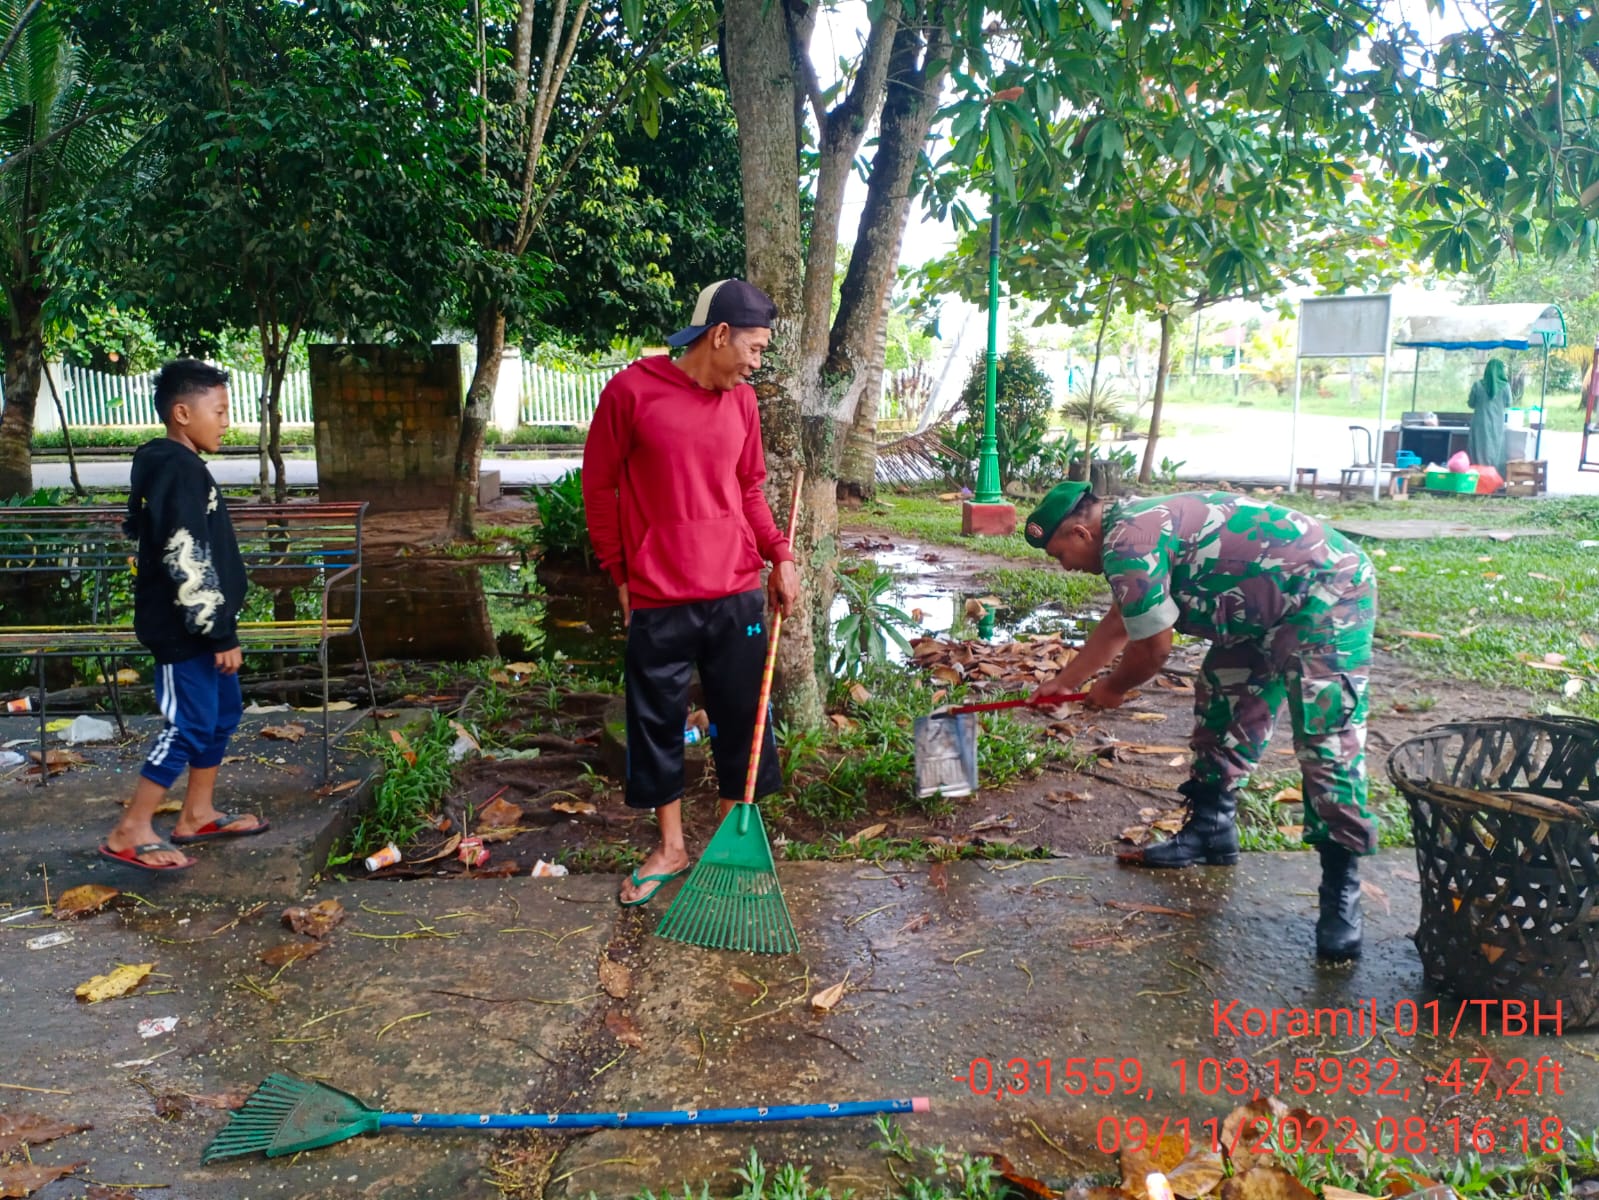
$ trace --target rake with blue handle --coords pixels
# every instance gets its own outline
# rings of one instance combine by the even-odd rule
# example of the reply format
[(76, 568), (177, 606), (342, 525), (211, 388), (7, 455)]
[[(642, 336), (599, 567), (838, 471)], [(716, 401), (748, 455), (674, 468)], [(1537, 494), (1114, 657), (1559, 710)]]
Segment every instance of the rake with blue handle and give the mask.
[(324, 1084), (275, 1073), (256, 1090), (202, 1154), (203, 1163), (260, 1152), (272, 1158), (328, 1146), (361, 1135), (391, 1129), (566, 1129), (631, 1128), (765, 1122), (929, 1111), (929, 1100), (920, 1098), (715, 1109), (624, 1112), (499, 1114), (391, 1113), (370, 1107), (355, 1096)]

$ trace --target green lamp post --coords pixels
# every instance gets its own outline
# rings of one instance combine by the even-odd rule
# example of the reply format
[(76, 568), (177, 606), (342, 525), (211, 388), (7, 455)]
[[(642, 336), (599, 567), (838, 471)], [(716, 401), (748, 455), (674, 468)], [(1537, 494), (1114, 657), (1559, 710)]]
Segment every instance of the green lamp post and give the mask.
[(979, 504), (1001, 504), (1004, 500), (1001, 489), (996, 430), (999, 282), (999, 192), (997, 181), (993, 187), (990, 223), (988, 298), (988, 321), (983, 435), (980, 442), (975, 494), (975, 502)]
[[(1006, 502), (1001, 488), (996, 431), (1000, 242), (999, 238), (1000, 190), (996, 171), (991, 193), (988, 295), (988, 322), (983, 432), (979, 444), (978, 466), (974, 498), (963, 506), (963, 534), (1002, 536), (1016, 532), (1015, 507)], [(994, 153), (992, 105), (1020, 98), (1023, 88), (1013, 87), (990, 95), (990, 155)]]

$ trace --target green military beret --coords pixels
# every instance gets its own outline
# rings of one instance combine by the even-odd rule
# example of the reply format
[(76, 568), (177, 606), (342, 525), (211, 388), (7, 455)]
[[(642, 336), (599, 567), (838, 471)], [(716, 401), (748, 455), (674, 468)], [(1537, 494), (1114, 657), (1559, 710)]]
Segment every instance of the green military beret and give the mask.
[(1024, 531), (1024, 537), (1028, 544), (1043, 550), (1061, 523), (1077, 506), (1090, 490), (1089, 482), (1069, 481), (1058, 485), (1048, 492), (1035, 510), (1029, 515)]

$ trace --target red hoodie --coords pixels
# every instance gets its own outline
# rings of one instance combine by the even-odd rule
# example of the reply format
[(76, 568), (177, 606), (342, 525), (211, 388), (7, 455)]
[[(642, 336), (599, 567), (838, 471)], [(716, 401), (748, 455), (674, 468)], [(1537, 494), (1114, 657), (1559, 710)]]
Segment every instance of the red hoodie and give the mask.
[(585, 443), (582, 481), (588, 529), (599, 560), (617, 585), (627, 584), (631, 607), (654, 608), (724, 597), (757, 588), (763, 563), (793, 560), (788, 540), (778, 529), (763, 491), (766, 473), (755, 392), (745, 383), (723, 393), (702, 388), (665, 355), (637, 360), (611, 379), (603, 391)]

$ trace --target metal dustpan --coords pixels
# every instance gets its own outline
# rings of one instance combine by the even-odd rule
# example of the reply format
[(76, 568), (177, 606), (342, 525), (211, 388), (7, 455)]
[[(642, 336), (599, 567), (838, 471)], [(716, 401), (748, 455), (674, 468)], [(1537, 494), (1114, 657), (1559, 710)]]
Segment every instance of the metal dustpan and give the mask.
[(1086, 698), (1086, 693), (1043, 699), (1028, 698), (951, 707), (915, 720), (913, 730), (916, 797), (921, 799), (939, 795), (949, 798), (973, 795), (978, 789), (977, 742), (978, 732), (977, 713), (1027, 707), (1049, 708)]

